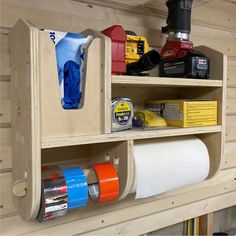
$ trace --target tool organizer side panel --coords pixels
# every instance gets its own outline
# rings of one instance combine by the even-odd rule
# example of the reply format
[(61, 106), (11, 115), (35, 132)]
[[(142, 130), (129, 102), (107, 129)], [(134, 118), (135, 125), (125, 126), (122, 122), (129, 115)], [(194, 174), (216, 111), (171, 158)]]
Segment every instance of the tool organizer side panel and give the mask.
[(38, 59), (38, 30), (30, 26), (27, 22), (20, 20), (13, 28), (10, 35), (11, 55), (11, 77), (12, 81), (11, 85), (12, 103), (11, 107), (12, 127), (12, 149), (13, 189), (13, 195), (14, 203), (20, 214), (26, 221), (36, 217), (38, 212), (40, 200), (41, 178), (41, 158), (40, 115), (40, 91)]
[(97, 144), (93, 145), (90, 151), (91, 158), (91, 162), (96, 163), (94, 162), (108, 161), (112, 162), (117, 168), (119, 178), (120, 190), (120, 200), (126, 197), (129, 193), (132, 184), (133, 178), (134, 161), (133, 158), (133, 141), (128, 140), (130, 141), (115, 142), (111, 143), (105, 143)]

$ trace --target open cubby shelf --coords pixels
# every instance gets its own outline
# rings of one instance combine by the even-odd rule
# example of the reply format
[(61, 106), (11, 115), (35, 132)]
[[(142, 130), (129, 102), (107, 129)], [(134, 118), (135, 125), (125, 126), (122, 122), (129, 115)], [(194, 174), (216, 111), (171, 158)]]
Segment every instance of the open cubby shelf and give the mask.
[[(93, 34), (94, 38), (88, 50), (84, 108), (77, 110), (65, 110), (61, 107), (56, 64), (55, 48), (48, 34), (36, 28), (24, 20), (20, 20), (13, 28), (10, 35), (11, 47), (11, 70), (12, 114), (13, 172), (13, 201), (23, 219), (32, 220), (36, 218), (39, 210), (41, 194), (41, 165), (56, 164), (64, 166), (77, 165), (87, 167), (92, 163), (108, 160), (113, 161), (114, 157), (119, 159), (117, 167), (121, 189), (119, 201), (129, 194), (133, 182), (134, 172), (133, 145), (136, 140), (161, 139), (176, 136), (195, 135), (201, 139), (207, 146), (210, 158), (210, 171), (208, 179), (216, 176), (221, 167), (224, 145), (225, 109), (226, 68), (227, 58), (221, 52), (205, 47), (196, 48), (210, 58), (210, 78), (206, 80), (175, 78), (124, 76), (111, 75), (111, 42), (109, 38), (98, 32), (91, 30), (83, 31), (85, 35)], [(145, 130), (139, 129), (115, 132), (111, 133), (111, 97), (122, 97), (130, 97), (136, 110), (143, 107), (145, 101), (151, 99), (170, 99), (177, 98), (218, 100), (218, 119), (217, 126), (212, 126), (189, 128), (180, 128), (172, 127)], [(111, 203), (104, 207), (108, 212), (117, 207), (117, 203)], [(96, 214), (96, 209), (103, 207), (94, 205), (86, 210)], [(125, 205), (133, 205), (135, 202), (129, 200)], [(78, 213), (83, 214), (84, 210), (79, 209)], [(23, 43), (19, 48), (19, 41)], [(193, 189), (201, 184), (197, 184)]]

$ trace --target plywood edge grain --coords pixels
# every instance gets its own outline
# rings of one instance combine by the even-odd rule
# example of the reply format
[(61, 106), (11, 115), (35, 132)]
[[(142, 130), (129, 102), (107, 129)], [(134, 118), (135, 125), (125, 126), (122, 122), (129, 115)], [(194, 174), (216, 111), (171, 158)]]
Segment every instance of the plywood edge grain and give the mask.
[(184, 79), (176, 78), (155, 77), (131, 76), (126, 76), (120, 75), (122, 76), (112, 76), (112, 84), (116, 85), (129, 86), (165, 86), (172, 87), (170, 86), (179, 87), (185, 87), (183, 86), (190, 87), (221, 87), (223, 86), (223, 82), (219, 80), (214, 80), (208, 79), (210, 80), (189, 79), (183, 78)]
[(141, 139), (155, 138), (164, 137), (178, 136), (198, 134), (209, 133), (217, 133), (222, 131), (222, 126), (205, 126), (207, 127), (186, 128), (182, 128), (170, 127), (162, 129), (148, 130), (143, 131), (135, 130), (114, 132), (110, 134), (93, 135), (89, 135), (69, 137), (48, 138), (42, 139), (41, 146), (42, 144), (42, 148), (47, 148), (65, 146), (78, 145), (94, 143), (111, 142), (119, 141), (123, 141), (132, 139), (136, 140)]

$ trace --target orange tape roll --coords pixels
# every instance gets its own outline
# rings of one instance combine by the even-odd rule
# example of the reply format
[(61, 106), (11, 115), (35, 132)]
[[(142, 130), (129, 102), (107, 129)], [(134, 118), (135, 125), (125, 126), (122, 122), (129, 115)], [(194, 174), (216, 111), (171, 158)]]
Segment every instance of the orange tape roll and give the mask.
[(93, 184), (89, 185), (89, 193), (92, 200), (98, 203), (103, 203), (111, 201), (118, 199), (119, 195), (119, 182), (117, 173), (115, 168), (113, 164), (109, 162), (104, 162), (102, 163), (96, 163), (91, 165), (91, 167), (95, 170), (98, 180), (98, 184)]

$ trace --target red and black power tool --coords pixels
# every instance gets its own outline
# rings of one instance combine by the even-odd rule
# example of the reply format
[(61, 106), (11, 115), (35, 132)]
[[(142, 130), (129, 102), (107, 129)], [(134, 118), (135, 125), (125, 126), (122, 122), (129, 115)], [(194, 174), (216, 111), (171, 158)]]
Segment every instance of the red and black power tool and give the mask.
[(191, 14), (192, 4), (193, 0), (167, 0), (166, 4), (168, 8), (167, 26), (162, 28), (162, 33), (169, 34), (166, 42), (164, 46), (161, 51), (161, 61), (159, 67), (160, 72), (160, 76), (167, 77), (183, 77), (192, 78), (207, 79), (209, 76), (209, 59), (201, 53), (193, 49), (193, 43), (190, 41), (189, 36), (191, 28)]

